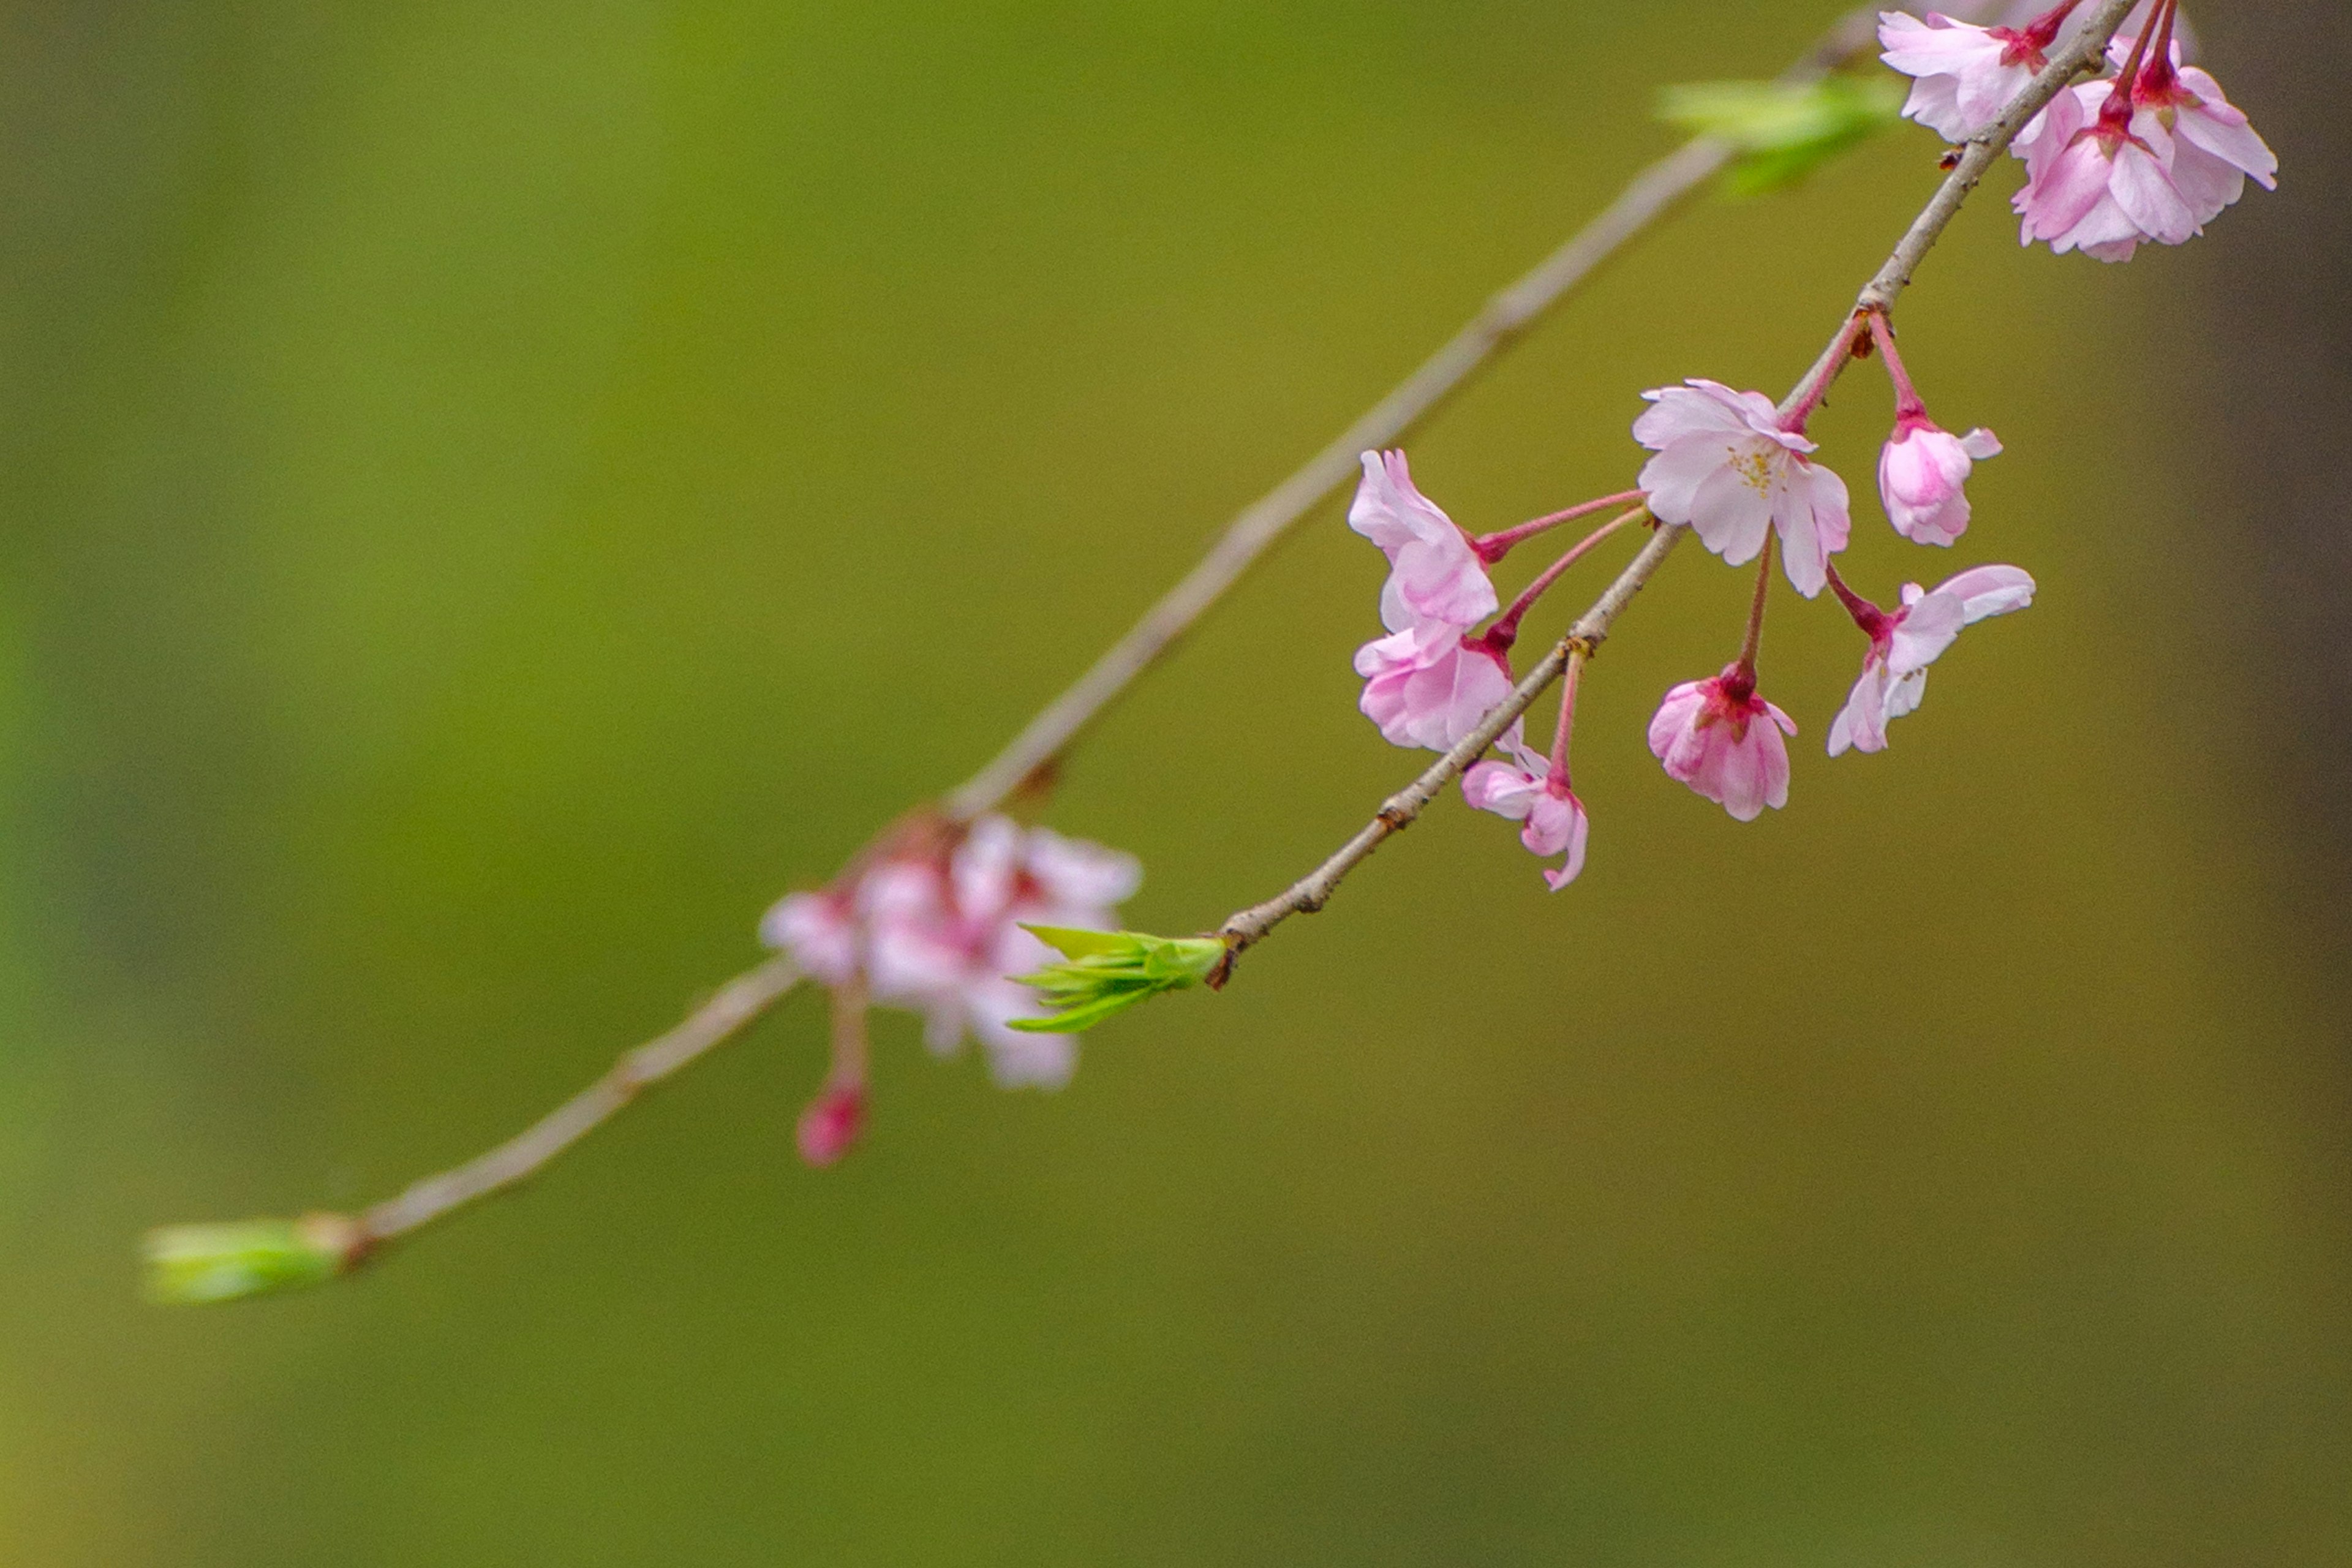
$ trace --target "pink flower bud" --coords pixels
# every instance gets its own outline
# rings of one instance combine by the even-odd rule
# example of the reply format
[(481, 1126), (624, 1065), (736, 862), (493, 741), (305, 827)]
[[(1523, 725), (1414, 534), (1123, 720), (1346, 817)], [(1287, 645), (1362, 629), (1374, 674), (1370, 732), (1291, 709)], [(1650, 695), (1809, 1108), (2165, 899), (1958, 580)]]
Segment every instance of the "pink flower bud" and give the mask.
[(860, 1139), (865, 1122), (866, 1094), (862, 1083), (830, 1083), (803, 1111), (797, 1124), (797, 1145), (803, 1159), (812, 1167), (825, 1168), (835, 1164), (847, 1153)]
[(1916, 542), (1949, 547), (1967, 530), (1971, 510), (1964, 488), (1975, 462), (2000, 453), (2002, 446), (1990, 431), (1979, 427), (1959, 437), (1946, 432), (1920, 415), (1903, 417), (1882, 450), (1879, 475), (1883, 500), (1895, 531)]

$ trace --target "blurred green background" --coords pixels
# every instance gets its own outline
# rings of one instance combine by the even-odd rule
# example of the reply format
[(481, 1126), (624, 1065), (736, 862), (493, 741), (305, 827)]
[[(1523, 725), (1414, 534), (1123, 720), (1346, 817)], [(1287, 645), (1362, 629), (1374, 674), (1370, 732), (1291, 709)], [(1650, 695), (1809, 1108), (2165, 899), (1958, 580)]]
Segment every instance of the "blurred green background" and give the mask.
[[(1023, 1563), (2306, 1564), (2352, 1563), (2352, 1199), (2341, 917), (2241, 697), (2271, 678), (2204, 616), (2237, 582), (2200, 524), (2218, 445), (2178, 342), (2196, 263), (2160, 250), (2123, 269), (2018, 249), (1997, 186), (1965, 215), (1905, 306), (1907, 354), (1940, 418), (2001, 432), (1962, 550), (1923, 555), (1864, 500), (1886, 401), (1865, 374), (1816, 427), (1859, 500), (1850, 574), (1869, 593), (1988, 559), (2028, 565), (2041, 602), (1966, 637), (1885, 756), (1819, 754), (1861, 645), (1829, 603), (1777, 602), (1765, 686), (1802, 724), (1790, 809), (1744, 827), (1662, 777), (1640, 734), (1658, 694), (1733, 653), (1748, 579), (1688, 549), (1634, 608), (1588, 684), (1578, 782), (1594, 816), (1591, 869), (1553, 898), (1507, 826), (1449, 804), (1252, 960), (1230, 994), (1162, 1002), (1093, 1037), (1071, 1089), (1007, 1096), (887, 1021), (868, 1144), (829, 1173), (797, 1164), (790, 1129), (822, 1071), (820, 1006), (805, 995), (515, 1197), (455, 1222), (351, 1285), (209, 1312), (142, 1306), (133, 1246), (148, 1224), (362, 1204), (511, 1131), (753, 956), (752, 921), (780, 890), (821, 880), (885, 817), (962, 777), (1160, 589), (1214, 531), (1673, 141), (1647, 114), (1660, 83), (1777, 70), (1836, 5), (1280, 0), (289, 5), (61, 0), (0, 8), (0, 1561), (30, 1564)], [(1048, 818), (1146, 858), (1139, 927), (1195, 930), (1288, 882), (1412, 770), (1352, 709), (1381, 566), (1332, 504), (1098, 733)], [(1936, 178), (1932, 138), (1906, 131), (1783, 198), (1704, 205), (1656, 235), (1412, 446), (1421, 482), (1470, 526), (1491, 529), (1631, 481), (1636, 391), (1694, 373), (1779, 390), (1804, 363)]]

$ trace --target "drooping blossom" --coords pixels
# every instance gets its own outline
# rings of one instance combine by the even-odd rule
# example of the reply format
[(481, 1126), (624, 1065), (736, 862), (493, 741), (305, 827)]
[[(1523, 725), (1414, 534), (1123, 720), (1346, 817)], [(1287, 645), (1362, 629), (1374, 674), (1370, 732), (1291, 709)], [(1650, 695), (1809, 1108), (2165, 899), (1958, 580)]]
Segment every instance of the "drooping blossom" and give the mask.
[(1902, 607), (1890, 614), (1841, 589), (1841, 596), (1871, 642), (1860, 674), (1847, 702), (1833, 721), (1828, 735), (1828, 754), (1840, 755), (1850, 748), (1873, 752), (1885, 749), (1886, 723), (1916, 710), (1923, 696), (1928, 666), (1953, 643), (1965, 625), (2030, 605), (2035, 590), (2033, 579), (2022, 570), (2010, 565), (1990, 565), (1961, 572), (1928, 592), (1911, 583), (1901, 588)]
[(1715, 679), (1680, 684), (1669, 690), (1648, 727), (1649, 745), (1669, 776), (1720, 805), (1738, 821), (1754, 820), (1767, 805), (1778, 809), (1786, 805), (1790, 769), (1783, 734), (1795, 735), (1797, 727), (1785, 712), (1756, 693), (1753, 675), (1735, 662)]
[(1391, 451), (1361, 453), (1363, 475), (1348, 515), (1349, 527), (1379, 545), (1392, 567), (1381, 596), (1381, 622), (1393, 634), (1433, 621), (1467, 627), (1495, 613), (1499, 602), (1483, 564), (1465, 532), (1418, 490), (1412, 479), (1404, 452)]
[(1497, 609), (1497, 596), (1468, 537), (1413, 485), (1402, 452), (1362, 453), (1363, 476), (1349, 512), (1349, 525), (1381, 547), (1392, 566), (1381, 595), (1381, 613), (1389, 634), (1360, 647), (1353, 667), (1366, 681), (1359, 706), (1392, 744), (1445, 750), (1465, 736), (1512, 686), (1507, 658), (1496, 646), (1467, 636), (1472, 626)]
[(2173, 177), (2174, 139), (2155, 115), (2134, 112), (2126, 94), (2104, 81), (2063, 90), (2015, 146), (2027, 167), (2028, 182), (2011, 200), (2021, 219), (2021, 244), (2046, 241), (2054, 254), (2075, 248), (2104, 261), (2127, 261), (2143, 240), (2179, 245), (2200, 232), (2200, 222)]
[(2047, 64), (2046, 53), (2072, 6), (2063, 5), (2018, 28), (1977, 26), (1932, 11), (1923, 19), (1900, 12), (1881, 12), (1878, 36), (1884, 49), (1882, 59), (1895, 70), (1916, 79), (1902, 113), (1957, 144), (1991, 125), (2001, 112)]
[(1944, 430), (1921, 412), (1899, 416), (1894, 433), (1882, 449), (1879, 470), (1882, 499), (1895, 531), (1916, 542), (1949, 547), (1964, 533), (1970, 518), (1970, 505), (1964, 488), (1975, 463), (1999, 454), (2003, 447), (1992, 432), (1979, 426), (1958, 437)]
[(836, 986), (861, 976), (877, 1003), (924, 1014), (927, 1041), (937, 1053), (951, 1053), (971, 1035), (986, 1047), (992, 1074), (1000, 1084), (1056, 1087), (1067, 1079), (1076, 1064), (1075, 1037), (1013, 1030), (1010, 1022), (1044, 1014), (1032, 990), (1008, 977), (1033, 971), (1055, 956), (1021, 922), (1117, 930), (1116, 905), (1132, 893), (1141, 876), (1132, 857), (990, 816), (960, 834), (929, 832), (875, 859), (847, 889), (793, 895), (778, 904), (762, 921), (762, 938), (794, 957), (813, 976)]
[(1391, 744), (1446, 751), (1473, 731), (1483, 717), (1509, 694), (1513, 682), (1507, 658), (1486, 641), (1468, 636), (1466, 627), (1444, 621), (1427, 621), (1362, 646), (1355, 656), (1354, 669), (1367, 679), (1359, 706)]
[(2046, 240), (2057, 253), (2074, 247), (2108, 262), (2128, 259), (2142, 240), (2182, 244), (2241, 196), (2248, 175), (2274, 189), (2277, 158), (2207, 72), (2186, 65), (2175, 30), (2177, 12), (2167, 10), (2153, 40), (2117, 37), (2109, 47), (2119, 75), (2110, 82), (2083, 84), (2060, 94), (2015, 146), (2030, 178), (2012, 204), (2022, 217), (2021, 243)]
[(1738, 392), (1714, 381), (1694, 378), (1685, 386), (1649, 390), (1642, 395), (1654, 404), (1633, 425), (1634, 438), (1655, 452), (1639, 477), (1652, 512), (1664, 522), (1690, 524), (1705, 545), (1732, 565), (1752, 560), (1762, 548), (1769, 529), (1779, 532), (1787, 577), (1808, 598), (1822, 591), (1830, 555), (1845, 548), (1851, 529), (1846, 485), (1832, 470), (1806, 459), (1816, 445), (1798, 431), (1783, 428), (1772, 401), (1760, 392)]
[[(2212, 75), (2199, 68), (2183, 64), (2183, 50), (2178, 41), (2147, 62), (2130, 89), (2135, 121), (2147, 115), (2171, 135), (2171, 176), (2200, 229), (2242, 196), (2248, 175), (2267, 189), (2275, 189), (2278, 159), (2251, 125), (2245, 113), (2229, 102)], [(2121, 47), (2127, 60), (2131, 40), (2118, 39), (2110, 49)]]
[(1549, 889), (1557, 892), (1577, 878), (1584, 863), (1590, 824), (1583, 805), (1545, 756), (1526, 747), (1520, 725), (1516, 725), (1496, 743), (1507, 760), (1486, 760), (1473, 766), (1464, 774), (1461, 786), (1465, 800), (1473, 806), (1524, 824), (1520, 840), (1529, 851), (1542, 858), (1565, 853), (1565, 862), (1556, 869), (1546, 869), (1543, 876)]

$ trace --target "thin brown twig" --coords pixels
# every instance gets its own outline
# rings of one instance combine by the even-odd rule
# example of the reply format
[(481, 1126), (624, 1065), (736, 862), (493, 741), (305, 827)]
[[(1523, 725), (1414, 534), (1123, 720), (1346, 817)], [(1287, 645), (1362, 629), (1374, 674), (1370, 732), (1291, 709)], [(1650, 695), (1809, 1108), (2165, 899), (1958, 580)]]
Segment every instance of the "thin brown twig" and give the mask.
[[(1276, 898), (1234, 913), (1216, 931), (1228, 951), (1212, 983), (1221, 986), (1230, 975), (1234, 960), (1293, 914), (1319, 911), (1343, 879), (1387, 839), (1412, 824), (1446, 784), (1461, 774), (1563, 671), (1572, 653), (1592, 654), (1631, 597), (1648, 582), (1686, 527), (1664, 526), (1524, 679), (1464, 739), (1380, 808), (1371, 820), (1323, 862)], [(1782, 416), (1817, 403), (1853, 356), (1858, 317), (1870, 311), (1887, 315), (1915, 270), (1997, 157), (2019, 132), (2086, 64), (2096, 57), (2138, 0), (2104, 0), (2088, 25), (2015, 99), (1991, 126), (1971, 138), (1966, 152), (1861, 294), (1853, 314), (1843, 321), (1829, 344), (1780, 406)]]
[(608, 1073), (519, 1135), (460, 1166), (417, 1182), (398, 1195), (366, 1210), (359, 1216), (352, 1261), (472, 1202), (522, 1183), (655, 1085), (683, 1069), (733, 1036), (792, 990), (802, 975), (791, 959), (778, 956), (736, 977), (672, 1029), (622, 1056)]

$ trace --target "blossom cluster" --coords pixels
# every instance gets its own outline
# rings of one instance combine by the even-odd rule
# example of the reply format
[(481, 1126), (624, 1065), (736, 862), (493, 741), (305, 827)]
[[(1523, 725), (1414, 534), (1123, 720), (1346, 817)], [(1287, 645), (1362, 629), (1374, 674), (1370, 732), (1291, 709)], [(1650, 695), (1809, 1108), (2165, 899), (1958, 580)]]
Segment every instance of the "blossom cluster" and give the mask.
[[(2012, 200), (2021, 219), (2021, 243), (2047, 242), (2055, 253), (2076, 249), (2105, 261), (2128, 260), (2140, 243), (2183, 244), (2242, 195), (2248, 176), (2270, 189), (2275, 185), (2276, 158), (2210, 74), (2188, 63), (2176, 0), (2150, 7), (2137, 34), (2113, 39), (2105, 55), (2110, 75), (2069, 86), (2021, 129), (2010, 149), (2026, 165), (2027, 183)], [(1983, 132), (2039, 70), (2079, 0), (2069, 0), (2019, 28), (1975, 26), (1932, 12), (1922, 20), (1898, 12), (1883, 15), (1880, 34), (1885, 63), (1916, 79), (1904, 113), (1957, 143)]]
[[(1852, 495), (1808, 431), (1831, 381), (1852, 360), (1876, 358), (1887, 373), (1895, 403), (1876, 468), (1878, 500), (1893, 532), (1910, 544), (1952, 549), (1969, 532), (1974, 468), (2003, 451), (1990, 429), (1948, 430), (1930, 417), (1881, 308), (1853, 314), (1811, 375), (1784, 402), (1703, 377), (1648, 391), (1631, 435), (1648, 454), (1634, 488), (1490, 534), (1471, 535), (1418, 489), (1402, 451), (1367, 451), (1347, 521), (1386, 557), (1380, 636), (1356, 650), (1361, 710), (1391, 744), (1454, 753), (1476, 736), (1487, 753), (1459, 771), (1467, 804), (1514, 822), (1556, 891), (1584, 868), (1591, 823), (1570, 769), (1577, 690), (1591, 644), (1563, 643), (1559, 718), (1549, 750), (1528, 743), (1524, 716), (1493, 725), (1516, 687), (1512, 654), (1523, 616), (1585, 554), (1633, 526), (1686, 529), (1728, 565), (1756, 564), (1756, 590), (1738, 654), (1714, 677), (1673, 684), (1648, 722), (1647, 743), (1666, 774), (1744, 823), (1788, 803), (1794, 720), (1759, 689), (1762, 621), (1775, 572), (1808, 601), (1829, 590), (1864, 637), (1860, 674), (1826, 731), (1829, 755), (1885, 750), (1890, 723), (1919, 709), (1929, 668), (1969, 625), (2032, 604), (2034, 579), (2011, 564), (1974, 565), (1929, 588), (1906, 582), (1887, 610), (1853, 590), (1836, 564), (1853, 541)], [(827, 1164), (856, 1141), (865, 1114), (865, 1009), (876, 1004), (923, 1014), (929, 1044), (945, 1053), (977, 1037), (1001, 1084), (1059, 1086), (1076, 1065), (1075, 1029), (1158, 992), (1218, 978), (1231, 955), (1214, 938), (1170, 940), (1116, 932), (1116, 907), (1140, 880), (1130, 858), (992, 815), (966, 825), (925, 816), (900, 828), (827, 889), (786, 897), (764, 919), (762, 937), (835, 994), (835, 1062), (831, 1081), (800, 1125), (803, 1154)], [(2097, 79), (2064, 87), (2010, 142), (2028, 177), (2015, 202), (2027, 240), (2122, 261), (2142, 242), (2182, 243), (2239, 197), (2248, 176), (2272, 186), (2277, 162), (2209, 74), (2188, 63), (2178, 0), (2148, 0), (2134, 32), (2109, 44)], [(2068, 39), (2081, 0), (2063, 0), (2052, 9), (1998, 26), (1889, 12), (1880, 17), (1885, 62), (1915, 80), (1904, 112), (1955, 142), (1991, 133)], [(1580, 517), (1617, 514), (1561, 555), (1506, 606), (1489, 573), (1518, 544)]]
[[(1013, 979), (1053, 960), (1056, 954), (1026, 926), (1116, 929), (1118, 906), (1139, 886), (1140, 866), (1129, 855), (990, 815), (962, 828), (928, 816), (907, 825), (876, 854), (825, 890), (788, 895), (761, 920), (761, 938), (855, 1008), (871, 1002), (923, 1015), (926, 1042), (936, 1054), (953, 1054), (969, 1037), (979, 1038), (999, 1085), (1055, 1088), (1068, 1081), (1077, 1060), (1076, 1036), (1016, 1028), (1015, 1023), (1045, 1015), (1033, 988)], [(865, 1098), (863, 1051), (843, 1060), (838, 1029), (834, 1079), (802, 1125), (802, 1151), (815, 1163), (830, 1163), (856, 1135)]]
[[(1930, 418), (1883, 310), (1865, 310), (1847, 323), (1821, 368), (1785, 403), (1701, 378), (1649, 391), (1633, 437), (1651, 453), (1633, 497), (1654, 523), (1685, 528), (1733, 566), (1762, 560), (1743, 647), (1719, 675), (1671, 688), (1649, 724), (1649, 748), (1667, 773), (1744, 823), (1788, 803), (1792, 718), (1758, 691), (1757, 660), (1774, 552), (1790, 586), (1809, 600), (1830, 588), (1865, 640), (1860, 677), (1829, 727), (1829, 754), (1885, 750), (1888, 724), (1918, 710), (1930, 666), (1970, 624), (2032, 604), (2034, 579), (2015, 565), (1972, 566), (1931, 589), (1907, 582), (1888, 611), (1849, 588), (1835, 565), (1853, 536), (1852, 497), (1806, 431), (1831, 378), (1849, 357), (1878, 357), (1895, 393), (1893, 424), (1878, 454), (1878, 499), (1895, 532), (1911, 543), (1952, 548), (1969, 530), (1969, 479), (2002, 444), (1986, 428), (1955, 435)], [(2150, 0), (2134, 36), (2111, 42), (2101, 79), (2064, 88), (2014, 139), (2028, 178), (2016, 202), (2028, 239), (2121, 261), (2144, 239), (2179, 245), (2241, 195), (2248, 175), (2271, 185), (2278, 163), (2209, 74), (2185, 64), (2178, 0)], [(1415, 488), (1402, 452), (1368, 452), (1349, 523), (1389, 557), (1380, 611), (1388, 635), (1357, 650), (1363, 710), (1392, 743), (1446, 751), (1473, 732), (1509, 691), (1518, 619), (1570, 563), (1619, 525), (1612, 524), (1568, 552), (1482, 633), (1500, 600), (1486, 572), (1515, 544), (1602, 502), (1475, 538)], [(2080, 1), (2067, 1), (2011, 28), (1887, 12), (1878, 29), (1887, 65), (1916, 79), (1905, 113), (1957, 142), (1991, 128), (2048, 63)], [(1582, 869), (1591, 823), (1568, 773), (1580, 654), (1569, 662), (1550, 752), (1528, 747), (1521, 720), (1494, 738), (1495, 755), (1463, 773), (1462, 794), (1471, 805), (1522, 824), (1520, 840), (1537, 855), (1566, 857), (1544, 879), (1558, 890)]]

